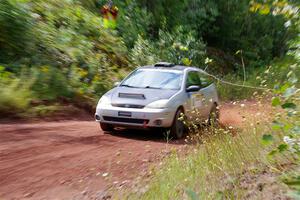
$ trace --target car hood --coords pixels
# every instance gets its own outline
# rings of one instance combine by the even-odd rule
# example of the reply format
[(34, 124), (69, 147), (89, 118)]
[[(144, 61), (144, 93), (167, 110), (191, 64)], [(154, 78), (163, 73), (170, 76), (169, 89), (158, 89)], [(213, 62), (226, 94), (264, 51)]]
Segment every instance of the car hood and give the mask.
[(140, 88), (134, 88), (120, 87), (116, 87), (107, 93), (106, 95), (110, 96), (112, 105), (113, 104), (119, 104), (138, 105), (145, 106), (150, 103), (161, 99), (168, 99), (175, 94), (179, 90), (170, 90), (160, 89)]

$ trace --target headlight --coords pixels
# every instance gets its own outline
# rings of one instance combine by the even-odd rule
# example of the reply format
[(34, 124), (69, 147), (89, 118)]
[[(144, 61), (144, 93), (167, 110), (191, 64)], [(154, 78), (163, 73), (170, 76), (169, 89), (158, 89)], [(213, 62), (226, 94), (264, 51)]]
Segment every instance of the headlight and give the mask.
[(98, 106), (106, 106), (111, 104), (110, 98), (106, 96), (102, 96), (99, 101), (98, 104)]
[(151, 108), (158, 109), (162, 109), (167, 107), (168, 100), (166, 99), (162, 100), (158, 100), (151, 103), (145, 106), (147, 107), (144, 108)]

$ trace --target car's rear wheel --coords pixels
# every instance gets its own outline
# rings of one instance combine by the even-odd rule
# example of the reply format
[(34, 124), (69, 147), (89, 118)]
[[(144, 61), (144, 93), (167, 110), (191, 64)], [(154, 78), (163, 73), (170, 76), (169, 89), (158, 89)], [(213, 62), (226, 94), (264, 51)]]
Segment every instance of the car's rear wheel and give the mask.
[(173, 122), (173, 123), (170, 130), (170, 134), (177, 139), (179, 139), (183, 137), (185, 133), (185, 126), (183, 120), (179, 119), (183, 113), (182, 109), (178, 109), (176, 112)]
[(103, 131), (106, 132), (110, 132), (114, 130), (114, 127), (110, 124), (100, 122), (100, 126)]
[(208, 125), (213, 126), (218, 126), (219, 122), (219, 120), (220, 112), (218, 107), (217, 104), (214, 104), (210, 112), (210, 113), (208, 121)]

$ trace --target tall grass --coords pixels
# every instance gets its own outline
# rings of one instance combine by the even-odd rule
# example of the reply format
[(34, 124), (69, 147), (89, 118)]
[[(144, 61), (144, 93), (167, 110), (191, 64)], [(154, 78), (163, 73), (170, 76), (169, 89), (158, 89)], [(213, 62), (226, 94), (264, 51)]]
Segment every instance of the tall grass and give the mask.
[(239, 178), (244, 172), (256, 173), (266, 168), (273, 168), (275, 171), (278, 162), (290, 162), (291, 158), (279, 156), (271, 160), (266, 157), (269, 150), (262, 142), (261, 137), (264, 132), (268, 131), (267, 126), (260, 126), (258, 127), (250, 126), (235, 136), (232, 136), (229, 130), (219, 129), (209, 130), (201, 139), (201, 143), (195, 146), (185, 155), (174, 153), (164, 161), (162, 167), (155, 170), (154, 175), (145, 186), (133, 193), (131, 193), (125, 198), (130, 199), (243, 199), (245, 196), (245, 188), (241, 187)]

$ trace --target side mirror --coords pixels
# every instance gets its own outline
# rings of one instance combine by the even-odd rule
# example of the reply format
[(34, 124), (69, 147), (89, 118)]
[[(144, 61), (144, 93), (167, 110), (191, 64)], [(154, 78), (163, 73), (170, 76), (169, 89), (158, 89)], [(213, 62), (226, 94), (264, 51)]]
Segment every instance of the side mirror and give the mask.
[(186, 90), (188, 92), (196, 92), (200, 90), (200, 86), (194, 85), (189, 86)]
[(114, 87), (116, 87), (120, 85), (120, 82), (115, 82), (114, 85)]

